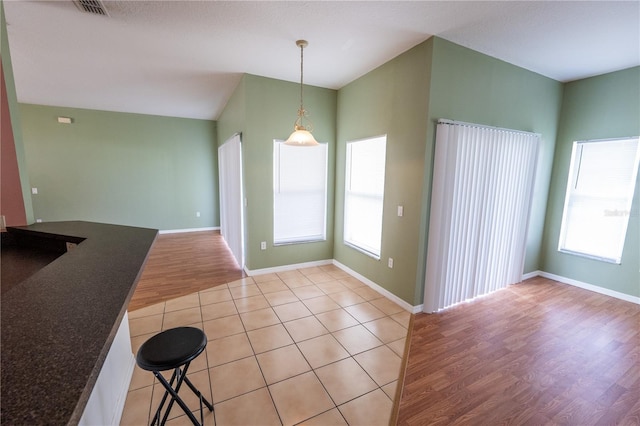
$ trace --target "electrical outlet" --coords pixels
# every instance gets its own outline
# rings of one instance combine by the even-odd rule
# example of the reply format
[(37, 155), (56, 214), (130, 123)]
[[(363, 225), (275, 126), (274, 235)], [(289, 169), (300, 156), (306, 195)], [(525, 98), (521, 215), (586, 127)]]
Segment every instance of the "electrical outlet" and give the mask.
[(196, 217), (200, 217), (200, 213), (198, 210), (196, 213)]
[(402, 205), (398, 205), (397, 208), (397, 215), (398, 217), (402, 217), (403, 215), (403, 207)]
[(34, 194), (38, 194), (38, 188), (34, 187), (31, 188), (32, 194), (36, 195)]
[(393, 268), (394, 261), (393, 258), (388, 258), (388, 266), (389, 268)]
[(264, 241), (260, 243), (260, 246), (261, 250), (266, 250), (267, 246), (266, 248), (266, 241)]
[(42, 219), (36, 219), (37, 224), (38, 223), (41, 223), (42, 221)]

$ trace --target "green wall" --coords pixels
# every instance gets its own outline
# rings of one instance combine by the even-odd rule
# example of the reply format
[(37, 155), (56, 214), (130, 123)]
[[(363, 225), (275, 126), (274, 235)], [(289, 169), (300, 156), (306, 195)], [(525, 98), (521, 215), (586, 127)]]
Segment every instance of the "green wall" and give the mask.
[(533, 272), (539, 268), (541, 243), (556, 137), (558, 119), (562, 101), (562, 84), (556, 81), (436, 37), (432, 78), (433, 91), (430, 99), (429, 142), (432, 147), (435, 139), (435, 126), (438, 119), (443, 118), (532, 132), (541, 134), (541, 139), (526, 251), (524, 273)]
[(226, 105), (217, 122), (217, 145), (220, 146), (226, 142), (226, 140), (236, 133), (241, 133), (245, 130), (246, 124), (246, 109), (245, 82), (248, 77), (245, 73)]
[[(219, 225), (219, 211), (217, 203), (217, 168), (216, 125), (213, 121), (21, 104), (22, 128), (31, 186), (38, 188), (38, 194), (32, 196), (35, 217), (44, 221), (81, 220), (155, 228), (162, 230), (214, 227)], [(57, 123), (57, 116), (73, 117), (73, 124)], [(202, 216), (195, 217), (198, 210)]]
[(547, 272), (637, 297), (640, 296), (640, 227), (638, 218), (640, 207), (640, 174), (637, 183), (624, 246), (622, 260), (620, 265), (590, 259), (557, 251), (573, 141), (634, 136), (640, 135), (640, 66), (629, 69), (565, 84), (564, 102), (560, 117), (560, 123), (555, 154), (544, 238), (543, 260), (541, 269)]
[[(245, 244), (246, 266), (251, 270), (329, 259), (333, 258), (333, 231), (336, 113), (336, 91), (310, 86), (304, 87), (304, 105), (314, 126), (313, 134), (319, 142), (329, 144), (328, 172), (327, 237), (326, 241), (309, 243), (273, 246), (273, 139), (287, 139), (292, 130), (299, 104), (299, 84), (251, 75), (245, 75), (226, 107), (218, 122), (218, 140), (222, 143), (236, 132), (242, 132), (243, 177), (246, 202), (245, 211)], [(260, 250), (261, 241), (267, 241), (267, 250)]]
[(0, 54), (5, 78), (7, 95), (8, 100), (17, 159), (26, 218), (28, 224), (35, 222), (30, 192), (30, 188), (25, 153), (21, 128), (20, 110), (18, 105), (8, 39), (4, 10), (4, 4), (0, 0)]
[[(441, 118), (532, 132), (541, 134), (535, 184), (527, 238), (524, 273), (536, 271), (540, 268), (540, 256), (549, 183), (551, 174), (556, 137), (557, 123), (562, 100), (562, 84), (556, 81), (439, 38), (434, 38), (433, 63), (431, 74), (431, 90), (429, 106), (426, 171), (424, 180), (423, 217), (422, 229), (427, 229), (429, 221), (430, 195), (436, 123)], [(418, 273), (414, 304), (422, 303), (425, 267), (423, 263)], [(420, 259), (425, 259), (428, 232), (425, 232)]]
[[(425, 145), (427, 125), (427, 108), (429, 96), (429, 69), (431, 65), (432, 42), (428, 41), (413, 48), (339, 90), (338, 99), (338, 140), (336, 160), (336, 216), (334, 258), (402, 299), (413, 303), (416, 281), (415, 272), (423, 260), (418, 255), (420, 236), (417, 231), (420, 225), (422, 189), (424, 174)], [(377, 260), (343, 244), (346, 141), (387, 134), (386, 163), (381, 258)], [(405, 208), (403, 217), (397, 217), (397, 208), (400, 204)], [(394, 258), (394, 269), (388, 268), (387, 258)]]
[[(273, 202), (272, 189), (273, 139), (285, 139), (292, 130), (298, 106), (299, 84), (245, 74), (217, 122), (31, 105), (14, 108), (21, 116), (22, 165), (28, 164), (28, 176), (23, 178), (23, 187), (38, 186), (39, 194), (33, 196), (33, 214), (46, 221), (79, 219), (167, 229), (181, 229), (219, 226), (216, 147), (236, 132), (242, 133), (245, 198), (245, 235), (246, 267), (253, 270), (334, 258), (412, 305), (420, 305), (423, 299), (436, 120), (443, 118), (535, 132), (542, 135), (528, 236), (524, 272), (544, 271), (632, 295), (639, 295), (638, 189), (635, 196), (622, 265), (612, 265), (556, 252), (571, 146), (574, 140), (636, 135), (640, 132), (640, 68), (564, 84), (444, 40), (434, 36), (337, 91), (305, 85), (304, 100), (318, 140), (329, 144), (329, 170), (326, 242), (273, 246)], [(387, 134), (387, 161), (381, 261), (365, 255), (343, 244), (343, 210), (346, 141)], [(6, 28), (3, 20), (2, 61), (6, 68)], [(57, 115), (74, 117), (73, 125), (57, 124)], [(397, 205), (404, 205), (404, 217), (396, 216)], [(387, 268), (387, 258), (394, 257), (394, 269)], [(267, 250), (260, 250), (260, 241), (267, 241)]]
[[(338, 137), (336, 207), (336, 242), (333, 257), (414, 306), (422, 303), (424, 283), (436, 121), (443, 118), (540, 133), (542, 138), (537, 167), (536, 184), (527, 242), (525, 272), (539, 270), (541, 242), (558, 118), (562, 99), (562, 84), (534, 73), (435, 37), (428, 40), (348, 85), (339, 91), (338, 114)], [(344, 151), (346, 141), (381, 134), (388, 134), (382, 252), (380, 262), (343, 244)], [(405, 216), (399, 218), (395, 212), (398, 205), (404, 205)], [(387, 268), (388, 257), (394, 258), (394, 269)]]
[[(431, 183), (436, 123), (441, 118), (532, 132), (541, 134), (541, 143), (539, 147), (535, 183), (527, 237), (524, 273), (533, 272), (539, 269), (548, 192), (554, 153), (559, 114), (562, 102), (562, 83), (439, 38), (434, 37), (433, 64), (431, 75), (431, 88), (429, 106), (427, 163), (429, 170), (425, 173), (423, 207), (423, 221), (421, 229), (427, 229), (429, 218)], [(422, 303), (424, 284), (424, 268), (419, 271), (414, 303)], [(421, 247), (421, 257), (426, 258), (427, 238)], [(424, 232), (426, 239), (429, 232)]]

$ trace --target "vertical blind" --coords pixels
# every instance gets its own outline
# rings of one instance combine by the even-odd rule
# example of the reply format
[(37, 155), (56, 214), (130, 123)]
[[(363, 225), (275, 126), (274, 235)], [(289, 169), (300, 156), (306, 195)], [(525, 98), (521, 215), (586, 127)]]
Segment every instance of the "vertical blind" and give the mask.
[(520, 281), (522, 276), (529, 214), (535, 174), (539, 135), (523, 132), (444, 120), (439, 120), (437, 127), (426, 271), (424, 312), (433, 312), (499, 289)]
[(242, 173), (241, 138), (238, 133), (227, 140), (223, 145), (218, 148), (219, 183), (220, 189), (220, 214), (221, 234), (229, 247), (239, 266), (244, 267), (243, 234), (243, 206)]
[(381, 248), (386, 151), (386, 135), (347, 143), (346, 162), (345, 192), (344, 233), (344, 242), (376, 258), (380, 258)]
[(273, 189), (274, 201), (274, 244), (281, 244), (310, 241), (324, 240), (326, 236), (327, 162), (328, 145), (324, 144), (310, 147), (302, 147), (285, 145), (282, 141), (274, 141)]

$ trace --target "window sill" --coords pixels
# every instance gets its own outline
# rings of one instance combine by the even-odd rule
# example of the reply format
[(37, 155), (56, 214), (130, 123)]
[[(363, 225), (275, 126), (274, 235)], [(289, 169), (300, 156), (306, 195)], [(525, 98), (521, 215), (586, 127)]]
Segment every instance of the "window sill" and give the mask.
[(351, 243), (344, 241), (343, 241), (345, 245), (363, 254), (376, 260), (380, 260), (380, 255), (377, 255), (362, 248)]
[(590, 259), (607, 263), (615, 264), (620, 265), (622, 260), (618, 259), (607, 258), (599, 256), (589, 254), (565, 249), (558, 249), (558, 252), (562, 253)]
[(325, 242), (326, 242), (326, 238), (321, 238), (323, 239), (317, 239), (305, 240), (295, 241), (275, 242), (273, 244), (274, 247), (283, 246), (312, 243)]

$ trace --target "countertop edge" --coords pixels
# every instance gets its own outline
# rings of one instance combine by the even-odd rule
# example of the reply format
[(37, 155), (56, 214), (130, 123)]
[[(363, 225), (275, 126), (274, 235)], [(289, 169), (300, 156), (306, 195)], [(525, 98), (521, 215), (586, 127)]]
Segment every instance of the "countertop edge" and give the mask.
[[(138, 282), (142, 274), (145, 265), (149, 257), (150, 250), (149, 249), (127, 296), (122, 308), (119, 313), (108, 337), (99, 355), (95, 365), (89, 377), (76, 406), (67, 424), (74, 425), (79, 423), (103, 366), (125, 314), (127, 311), (128, 305), (135, 291)], [(157, 231), (150, 245), (151, 249), (157, 238)]]
[[(114, 341), (158, 234), (158, 229), (79, 221), (39, 223), (27, 226), (7, 227), (7, 232), (77, 243), (77, 247), (57, 259), (3, 294), (2, 308), (2, 423), (27, 421), (37, 423), (62, 422), (73, 425), (79, 423)], [(84, 354), (78, 366), (83, 372), (66, 385), (64, 393), (53, 390), (66, 381), (64, 374), (51, 378), (39, 374), (42, 368), (62, 359), (72, 362), (78, 357), (76, 353)], [(83, 324), (71, 328), (73, 335), (64, 334), (64, 330), (59, 330), (53, 335), (58, 349), (39, 346), (38, 339), (51, 326), (41, 321), (50, 313), (54, 314), (52, 322), (58, 324)], [(60, 394), (54, 398), (42, 400), (30, 391), (34, 386), (41, 386), (40, 393), (45, 395)], [(32, 318), (40, 318), (35, 323), (22, 313), (30, 309), (38, 313)], [(90, 318), (94, 318), (100, 325), (92, 337), (91, 332), (93, 324)], [(85, 342), (90, 346), (72, 346), (74, 342)], [(76, 374), (71, 366), (69, 375)], [(38, 331), (43, 324), (45, 331)], [(33, 369), (28, 362), (35, 362)]]

